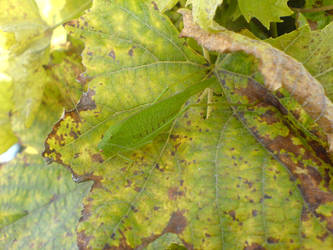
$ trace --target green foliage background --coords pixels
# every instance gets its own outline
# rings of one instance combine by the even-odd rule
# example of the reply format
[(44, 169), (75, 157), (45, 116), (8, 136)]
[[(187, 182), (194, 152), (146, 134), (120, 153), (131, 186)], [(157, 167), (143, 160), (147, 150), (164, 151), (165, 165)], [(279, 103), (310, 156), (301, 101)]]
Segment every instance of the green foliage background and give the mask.
[[(35, 1), (0, 0), (3, 9), (0, 14), (0, 154), (18, 141), (24, 149), (12, 162), (0, 165), (0, 249), (235, 249), (330, 249), (333, 245), (333, 169), (325, 134), (286, 90), (269, 91), (263, 87), (264, 81), (257, 58), (242, 52), (223, 54), (203, 49), (194, 39), (178, 37), (183, 27), (181, 15), (176, 12), (182, 8), (191, 9), (194, 21), (205, 31), (215, 35), (227, 28), (242, 35), (271, 45), (302, 63), (311, 75), (322, 84), (328, 97), (332, 99), (333, 73), (333, 37), (332, 11), (324, 8), (333, 5), (332, 0), (314, 1), (286, 1), (266, 0), (259, 3), (248, 0), (224, 1), (191, 0), (187, 1), (164, 0), (152, 1), (118, 0), (87, 0)], [(202, 93), (192, 96), (186, 104), (190, 107), (177, 118), (167, 130), (163, 130), (152, 142), (140, 148), (117, 155), (105, 155), (97, 147), (107, 129), (133, 114), (139, 112), (159, 98), (166, 99), (207, 78), (212, 82), (211, 87)], [(155, 114), (149, 115), (139, 126), (148, 127)], [(274, 63), (279, 58), (273, 56), (269, 59)], [(256, 93), (268, 95), (268, 100)], [(262, 89), (258, 93), (253, 88)]]

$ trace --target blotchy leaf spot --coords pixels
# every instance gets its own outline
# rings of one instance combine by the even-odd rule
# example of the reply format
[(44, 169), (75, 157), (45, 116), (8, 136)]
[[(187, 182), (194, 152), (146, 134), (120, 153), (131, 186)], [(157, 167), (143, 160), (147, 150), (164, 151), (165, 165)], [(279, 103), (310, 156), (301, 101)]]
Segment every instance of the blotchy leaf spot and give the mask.
[(88, 90), (85, 94), (84, 92), (76, 108), (79, 113), (81, 111), (92, 110), (96, 108), (95, 100), (94, 102), (93, 98), (94, 94), (95, 96), (95, 91), (90, 89), (88, 89)]
[[(283, 112), (277, 112), (273, 110), (269, 112), (270, 108), (268, 105), (265, 109), (263, 103), (267, 102), (267, 98), (257, 98), (262, 102), (248, 108), (242, 109), (234, 106), (235, 113), (242, 122), (248, 128), (261, 144), (263, 144), (268, 150), (288, 168), (290, 172), (299, 182), (299, 186), (306, 201), (309, 205), (310, 211), (321, 220), (326, 221), (326, 226), (329, 231), (333, 233), (333, 214), (324, 216), (316, 214), (316, 209), (333, 201), (333, 193), (329, 186), (322, 180), (328, 178), (328, 183), (332, 182), (333, 171), (331, 170), (332, 162), (326, 162), (319, 158), (317, 154), (309, 147), (305, 144), (294, 144), (295, 138), (299, 137), (297, 131), (292, 127), (283, 121), (284, 110), (282, 109)], [(226, 73), (225, 71), (221, 70), (217, 74), (221, 84), (228, 98), (232, 98), (231, 97), (235, 99), (236, 90), (239, 96), (239, 100), (253, 100), (260, 96), (252, 91), (244, 91), (250, 89), (261, 89), (257, 87), (249, 87), (249, 85), (255, 85), (262, 86), (257, 82), (250, 78), (243, 77)], [(276, 124), (284, 124), (288, 132), (283, 135), (272, 136)], [(275, 106), (270, 100), (268, 103), (275, 107), (279, 99), (272, 96), (269, 99), (276, 98)], [(270, 199), (273, 197), (266, 194), (262, 197), (265, 199)], [(250, 109), (256, 110), (256, 114), (249, 114)], [(278, 132), (282, 132), (280, 128)], [(265, 122), (269, 119), (270, 122)], [(326, 161), (328, 158), (324, 158)]]

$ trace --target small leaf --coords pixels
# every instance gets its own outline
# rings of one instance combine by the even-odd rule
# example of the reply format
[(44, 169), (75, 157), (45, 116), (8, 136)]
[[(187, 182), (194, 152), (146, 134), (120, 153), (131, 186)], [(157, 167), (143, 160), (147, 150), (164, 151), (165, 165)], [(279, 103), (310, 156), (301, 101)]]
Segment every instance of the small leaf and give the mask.
[(241, 12), (244, 16), (248, 23), (253, 17), (258, 19), (268, 30), (270, 26), (270, 22), (281, 22), (280, 17), (284, 16), (288, 16), (294, 13), (289, 9), (287, 4), (288, 0), (264, 0), (260, 1), (242, 0), (238, 0), (239, 7)]
[(157, 0), (156, 3), (158, 7), (158, 8), (162, 13), (173, 8), (177, 3), (180, 0)]
[(187, 5), (192, 5), (192, 10), (194, 21), (202, 27), (203, 29), (208, 30), (208, 29), (219, 30), (220, 28), (218, 24), (213, 21), (217, 7), (222, 4), (223, 0), (188, 0), (186, 4)]

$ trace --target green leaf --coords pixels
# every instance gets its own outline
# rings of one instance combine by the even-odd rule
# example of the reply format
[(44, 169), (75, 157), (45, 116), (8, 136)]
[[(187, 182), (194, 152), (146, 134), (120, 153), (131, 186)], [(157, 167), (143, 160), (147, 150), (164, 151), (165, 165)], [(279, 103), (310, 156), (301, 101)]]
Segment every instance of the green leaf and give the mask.
[[(188, 102), (201, 104), (194, 105), (175, 121), (170, 130), (157, 137), (151, 144), (118, 157), (108, 157), (97, 151), (97, 145), (108, 128), (151, 103), (168, 87), (167, 98), (200, 81), (210, 70), (203, 59), (188, 48), (168, 19), (159, 13), (150, 2), (95, 0), (91, 10), (78, 20), (71, 22), (67, 29), (85, 42), (83, 60), (87, 70), (86, 77), (90, 79), (88, 92), (84, 94), (75, 110), (66, 112), (47, 138), (44, 156), (70, 167), (77, 176), (78, 181), (88, 179), (94, 180), (95, 184), (84, 203), (83, 216), (77, 229), (79, 247), (96, 249), (111, 248), (127, 249), (147, 247), (173, 234), (189, 249), (300, 248), (329, 248), (333, 243), (333, 237), (328, 227), (330, 203), (318, 202), (318, 206), (308, 207), (306, 197), (302, 193), (305, 182), (301, 170), (313, 171), (310, 180), (316, 183), (315, 176), (319, 178), (316, 191), (324, 191), (331, 197), (327, 190), (332, 186), (330, 170), (325, 174), (328, 164), (311, 152), (309, 161), (289, 156), (287, 152), (279, 152), (282, 156), (287, 155), (293, 164), (278, 161), (253, 136), (253, 132), (233, 115), (233, 110), (229, 108), (216, 79), (213, 85), (212, 110), (210, 118), (205, 120), (207, 111), (206, 100), (203, 96), (193, 96)], [(282, 136), (290, 130), (283, 122), (270, 126), (258, 122), (263, 132), (269, 132), (274, 136)], [(236, 57), (232, 65), (252, 71), (256, 65), (252, 58)], [(248, 75), (233, 82), (247, 84)], [(269, 109), (280, 117), (277, 110), (272, 105)], [(288, 164), (295, 170), (290, 177)], [(300, 148), (309, 149), (296, 140)], [(299, 169), (294, 167), (308, 164)], [(300, 179), (302, 186), (298, 188)], [(222, 66), (227, 69), (227, 63)]]
[(220, 28), (218, 24), (213, 21), (217, 7), (222, 4), (223, 0), (188, 0), (186, 4), (187, 5), (192, 5), (192, 9), (194, 20), (197, 23), (204, 29), (208, 30), (209, 29), (217, 30)]
[(285, 16), (290, 16), (293, 12), (289, 8), (287, 4), (288, 0), (264, 0), (260, 1), (242, 0), (238, 0), (239, 7), (241, 12), (244, 16), (248, 22), (252, 19), (250, 18), (255, 18), (259, 20), (268, 30), (270, 26), (270, 22), (279, 22), (281, 21), (280, 17)]
[(88, 182), (80, 184), (76, 184), (72, 181), (70, 173), (62, 167), (56, 164), (45, 166), (44, 161), (38, 156), (24, 153), (7, 165), (1, 166), (0, 173), (0, 249), (29, 249), (33, 248), (54, 249), (77, 249), (75, 229), (81, 213), (82, 207), (81, 202), (90, 190), (92, 183)]

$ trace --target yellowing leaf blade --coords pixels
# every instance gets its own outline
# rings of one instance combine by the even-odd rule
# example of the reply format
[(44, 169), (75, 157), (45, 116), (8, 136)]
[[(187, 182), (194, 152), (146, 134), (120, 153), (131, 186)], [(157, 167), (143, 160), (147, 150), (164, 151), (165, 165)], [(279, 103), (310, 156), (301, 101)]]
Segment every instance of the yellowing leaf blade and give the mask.
[(37, 156), (25, 154), (19, 156), (12, 162), (1, 167), (0, 172), (0, 184), (1, 190), (0, 197), (0, 248), (6, 249), (47, 248), (58, 248), (75, 249), (77, 248), (75, 232), (76, 225), (81, 214), (82, 205), (81, 204), (83, 198), (89, 191), (92, 183), (88, 182), (80, 184), (76, 184), (72, 181), (70, 173), (65, 169), (59, 165), (45, 166), (44, 160)]

